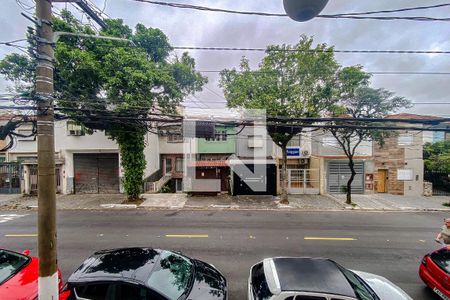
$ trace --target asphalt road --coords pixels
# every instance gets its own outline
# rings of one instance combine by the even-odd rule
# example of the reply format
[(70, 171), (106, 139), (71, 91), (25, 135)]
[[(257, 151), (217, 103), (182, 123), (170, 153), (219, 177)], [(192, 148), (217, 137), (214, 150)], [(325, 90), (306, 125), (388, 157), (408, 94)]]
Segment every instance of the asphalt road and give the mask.
[[(433, 293), (424, 287), (417, 274), (418, 267), (423, 254), (437, 248), (434, 238), (446, 214), (440, 213), (317, 212), (238, 211), (58, 211), (59, 265), (65, 279), (77, 268), (86, 257), (96, 250), (120, 247), (141, 246), (179, 250), (185, 254), (211, 263), (220, 269), (229, 280), (230, 300), (246, 300), (246, 283), (250, 266), (266, 257), (273, 256), (307, 256), (332, 258), (348, 268), (375, 273), (386, 277), (401, 287), (416, 300), (439, 299)], [(12, 212), (0, 211), (0, 246), (21, 252), (25, 248), (31, 249), (31, 254), (36, 256), (36, 212)], [(344, 240), (324, 240), (315, 238), (347, 238)]]

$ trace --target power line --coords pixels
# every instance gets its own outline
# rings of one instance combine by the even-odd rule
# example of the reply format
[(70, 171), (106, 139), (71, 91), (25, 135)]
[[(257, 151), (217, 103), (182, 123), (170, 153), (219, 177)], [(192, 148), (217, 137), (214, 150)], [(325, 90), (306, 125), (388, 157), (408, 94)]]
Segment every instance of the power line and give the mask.
[(412, 54), (450, 54), (450, 51), (428, 50), (352, 50), (326, 49), (322, 50), (310, 49), (305, 50), (292, 48), (294, 49), (265, 48), (250, 48), (228, 47), (212, 47), (190, 46), (173, 46), (172, 48), (176, 50), (187, 50), (210, 51), (222, 51), (263, 52), (293, 52), (316, 53), (350, 53), (355, 54), (359, 53), (366, 54)]
[[(365, 71), (368, 73), (374, 75), (429, 75), (446, 76), (450, 75), (450, 72), (425, 72), (405, 71)], [(220, 73), (224, 71), (225, 70), (199, 70), (196, 72), (205, 73)], [(271, 71), (250, 70), (250, 72), (257, 73), (272, 73), (272, 71)], [(238, 73), (242, 73), (243, 72), (237, 71)]]
[[(442, 4), (439, 6), (434, 5), (427, 7), (424, 6), (420, 7), (413, 7), (400, 9), (389, 11), (377, 11), (349, 13), (343, 13), (331, 15), (318, 15), (317, 18), (336, 19), (349, 19), (362, 20), (366, 19), (373, 20), (400, 20), (423, 21), (450, 21), (450, 18), (435, 18), (419, 16), (405, 17), (407, 16), (369, 16), (378, 13), (387, 13), (404, 11), (421, 10), (434, 8), (443, 6), (447, 6), (450, 4)], [(287, 15), (283, 13), (271, 13), (265, 12), (245, 11), (217, 8), (195, 5), (180, 3), (146, 0), (135, 0), (133, 1), (168, 7), (203, 11), (207, 11), (231, 14), (248, 15), (270, 17), (287, 17)]]

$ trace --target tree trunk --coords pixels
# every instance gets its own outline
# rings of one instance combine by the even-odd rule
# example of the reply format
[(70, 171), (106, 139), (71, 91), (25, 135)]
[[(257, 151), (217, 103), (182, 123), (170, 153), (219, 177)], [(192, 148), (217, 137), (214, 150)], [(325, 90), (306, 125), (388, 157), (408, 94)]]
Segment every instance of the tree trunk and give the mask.
[(287, 171), (287, 145), (284, 145), (280, 148), (282, 148), (282, 167), (280, 179), (281, 187), (281, 198), (280, 203), (283, 204), (289, 204), (288, 196), (287, 191), (288, 184)]
[(356, 175), (356, 170), (355, 172), (354, 166), (353, 157), (349, 157), (349, 166), (351, 171), (351, 175), (347, 183), (347, 196), (346, 203), (348, 204), (352, 204), (352, 200), (351, 196), (352, 194), (352, 190), (351, 186), (354, 179)]

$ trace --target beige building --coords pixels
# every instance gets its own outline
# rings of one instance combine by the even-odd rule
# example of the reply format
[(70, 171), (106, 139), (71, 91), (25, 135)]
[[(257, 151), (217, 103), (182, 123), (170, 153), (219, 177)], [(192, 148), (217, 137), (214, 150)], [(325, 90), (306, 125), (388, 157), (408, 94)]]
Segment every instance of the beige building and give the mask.
[[(375, 192), (380, 193), (386, 193), (398, 195), (415, 196), (423, 194), (424, 178), (423, 144), (430, 141), (429, 133), (417, 131), (398, 131), (397, 134), (387, 139), (383, 146), (374, 143), (374, 157), (375, 169), (374, 176)], [(437, 119), (437, 117), (408, 114), (404, 113), (390, 116), (387, 118), (396, 119), (419, 119), (428, 120)], [(410, 124), (406, 123), (402, 126), (410, 126)]]

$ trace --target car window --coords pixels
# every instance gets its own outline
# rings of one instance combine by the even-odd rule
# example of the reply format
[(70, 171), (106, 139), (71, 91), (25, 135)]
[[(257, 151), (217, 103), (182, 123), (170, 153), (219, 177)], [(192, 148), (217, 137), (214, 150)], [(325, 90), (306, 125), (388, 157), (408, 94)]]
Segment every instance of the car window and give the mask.
[(128, 284), (123, 284), (120, 286), (120, 290), (118, 294), (118, 298), (116, 299), (125, 300), (165, 300), (164, 298), (152, 291), (147, 288), (139, 286), (136, 286)]
[(184, 257), (169, 251), (163, 251), (160, 255), (160, 260), (156, 263), (148, 281), (148, 286), (154, 290), (170, 299), (177, 299), (186, 292), (190, 285), (193, 275), (193, 265), (188, 259)]
[(91, 300), (114, 300), (115, 298), (116, 285), (112, 285), (108, 283), (100, 283), (98, 284), (90, 284), (81, 286), (77, 286), (75, 289), (76, 296), (79, 298)]
[(0, 250), (0, 284), (2, 284), (19, 271), (24, 265), (28, 263), (29, 259), (28, 257), (18, 253), (11, 252), (4, 250)]
[(450, 273), (450, 251), (447, 249), (442, 249), (439, 251), (435, 252), (430, 255), (431, 260), (435, 263), (443, 270), (448, 273)]
[(251, 281), (253, 294), (255, 299), (262, 300), (270, 299), (273, 295), (270, 291), (265, 277), (263, 263), (261, 262), (253, 267), (252, 270), (252, 274)]
[(353, 289), (358, 299), (363, 300), (377, 300), (379, 299), (376, 295), (364, 281), (357, 276), (357, 275), (350, 271), (342, 267), (340, 267), (341, 270)]

